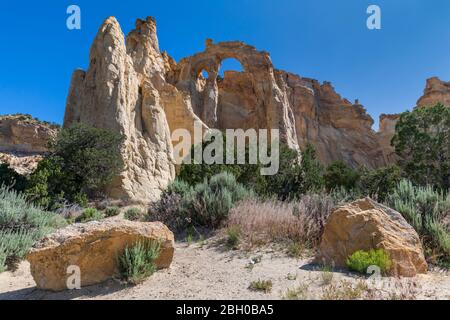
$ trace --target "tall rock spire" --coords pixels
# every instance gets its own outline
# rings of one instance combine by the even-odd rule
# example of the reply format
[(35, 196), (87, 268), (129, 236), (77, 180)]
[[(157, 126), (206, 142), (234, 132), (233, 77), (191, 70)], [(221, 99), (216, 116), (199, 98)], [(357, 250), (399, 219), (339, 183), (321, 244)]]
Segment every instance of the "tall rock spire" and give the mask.
[(101, 26), (91, 48), (88, 72), (78, 70), (74, 72), (66, 107), (65, 126), (81, 123), (100, 128), (108, 129), (123, 134), (125, 138), (121, 153), (125, 166), (124, 170), (106, 190), (109, 196), (133, 202), (150, 202), (158, 199), (161, 192), (175, 176), (169, 128), (164, 112), (159, 103), (159, 95), (152, 81), (139, 72), (150, 72), (155, 78), (164, 79), (158, 59), (148, 59), (148, 52), (154, 52), (156, 56), (160, 56), (156, 38), (156, 34), (152, 33), (148, 24), (139, 22), (143, 36), (148, 38), (134, 48), (126, 48), (124, 35), (115, 17), (109, 17)]

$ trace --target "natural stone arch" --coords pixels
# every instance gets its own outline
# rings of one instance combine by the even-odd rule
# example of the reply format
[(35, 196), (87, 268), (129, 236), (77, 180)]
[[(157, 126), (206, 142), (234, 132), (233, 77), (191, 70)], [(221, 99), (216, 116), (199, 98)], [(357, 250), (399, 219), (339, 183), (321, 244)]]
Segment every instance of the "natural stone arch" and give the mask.
[[(209, 38), (206, 42), (206, 50), (202, 52), (181, 60), (178, 66), (178, 78), (176, 86), (180, 89), (189, 93), (194, 110), (209, 127), (217, 127), (218, 86), (217, 82), (220, 68), (223, 60), (231, 58), (237, 60), (241, 65), (244, 73), (249, 74), (255, 87), (255, 95), (259, 96), (258, 101), (269, 101), (271, 98), (267, 96), (271, 91), (270, 87), (275, 81), (273, 77), (273, 67), (268, 53), (261, 51), (257, 51), (254, 47), (238, 41), (214, 43)], [(207, 69), (209, 76), (206, 82), (205, 89), (200, 92), (197, 88), (197, 82), (198, 76), (201, 71)], [(265, 114), (260, 115), (263, 124), (267, 118)], [(262, 107), (260, 112), (265, 113)], [(267, 125), (267, 127), (272, 127), (272, 125)]]
[(225, 78), (227, 72), (240, 72), (244, 73), (245, 71), (244, 67), (240, 61), (234, 58), (226, 58), (221, 61), (219, 69), (219, 78)]

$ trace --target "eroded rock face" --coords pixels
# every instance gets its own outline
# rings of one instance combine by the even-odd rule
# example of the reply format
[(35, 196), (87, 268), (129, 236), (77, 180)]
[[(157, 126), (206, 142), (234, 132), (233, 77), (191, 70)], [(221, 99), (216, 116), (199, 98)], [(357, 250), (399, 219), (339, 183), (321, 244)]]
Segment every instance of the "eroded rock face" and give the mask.
[(445, 82), (436, 77), (431, 78), (427, 79), (426, 85), (423, 96), (418, 100), (417, 105), (418, 107), (432, 106), (439, 102), (446, 106), (450, 106), (450, 82)]
[[(179, 64), (171, 66), (169, 81), (189, 96), (194, 111), (208, 126), (220, 129), (279, 129), (282, 142), (297, 150), (309, 143), (315, 144), (318, 157), (325, 165), (337, 160), (342, 160), (354, 167), (364, 166), (370, 168), (386, 165), (386, 161), (377, 134), (372, 129), (373, 120), (358, 102), (352, 103), (340, 97), (328, 81), (321, 84), (316, 80), (304, 78), (291, 73), (275, 69), (267, 53), (240, 42), (223, 42), (215, 44), (211, 40), (207, 40), (205, 51), (181, 60)], [(218, 76), (222, 61), (228, 58), (236, 58), (244, 68), (242, 72), (231, 71), (225, 73), (223, 79)], [(202, 71), (207, 72), (207, 79), (203, 78)]]
[(26, 259), (30, 262), (32, 275), (39, 289), (57, 291), (67, 290), (68, 269), (69, 266), (79, 266), (81, 275), (81, 286), (86, 286), (102, 282), (118, 275), (117, 257), (124, 249), (140, 240), (161, 241), (161, 253), (155, 263), (158, 268), (168, 268), (171, 264), (174, 252), (174, 235), (166, 226), (159, 222), (135, 222), (117, 219), (107, 219), (102, 221), (96, 221), (83, 224), (76, 224), (59, 230), (43, 239), (34, 246)]
[(27, 115), (5, 115), (0, 117), (0, 163), (7, 163), (13, 169), (19, 173), (24, 175), (28, 175), (36, 168), (38, 163), (42, 158), (43, 154), (48, 153), (48, 142), (57, 135), (58, 129), (55, 125), (53, 125), (39, 121)]
[(56, 127), (39, 121), (25, 115), (7, 115), (3, 116), (0, 116), (0, 152), (5, 153), (17, 153), (30, 155), (41, 154), (48, 151), (48, 141), (55, 136), (58, 130)]
[(356, 251), (383, 248), (392, 260), (391, 275), (412, 277), (418, 274), (427, 272), (427, 266), (418, 234), (406, 221), (401, 214), (370, 199), (366, 198), (359, 200), (336, 209), (329, 217), (324, 230), (317, 258), (320, 262), (345, 268), (347, 258)]
[(293, 111), (298, 144), (303, 147), (308, 143), (313, 144), (317, 151), (317, 156), (322, 163), (329, 164), (334, 161), (342, 160), (352, 167), (364, 166), (370, 168), (381, 166), (385, 164), (376, 134), (372, 129), (373, 120), (358, 101), (352, 103), (338, 94), (329, 82), (320, 83), (316, 80), (302, 77), (282, 71), (278, 71), (279, 77), (288, 97), (288, 101)]
[(156, 40), (154, 20), (150, 19), (146, 21), (138, 20), (136, 24), (137, 29), (131, 32), (126, 45), (124, 36), (116, 19), (112, 17), (106, 20), (100, 28), (91, 49), (89, 70), (85, 72), (80, 70), (74, 72), (67, 102), (64, 124), (65, 127), (81, 122), (95, 127), (108, 129), (123, 134), (125, 139), (122, 149), (122, 157), (125, 164), (124, 171), (107, 190), (108, 196), (134, 202), (150, 202), (158, 199), (161, 192), (174, 177), (175, 173), (169, 127), (164, 109), (161, 103), (160, 82), (164, 81), (164, 65)]
[[(329, 82), (320, 83), (316, 80), (275, 69), (268, 53), (238, 41), (215, 43), (208, 38), (204, 51), (183, 59), (178, 63), (165, 52), (160, 53), (156, 31), (155, 19), (149, 17), (145, 20), (137, 20), (135, 29), (125, 38), (116, 19), (112, 17), (103, 22), (91, 50), (89, 70), (78, 70), (74, 72), (67, 102), (64, 126), (80, 122), (122, 133), (125, 137), (122, 155), (126, 168), (109, 189), (109, 196), (139, 202), (150, 202), (157, 199), (161, 192), (174, 177), (173, 146), (170, 135), (177, 129), (184, 129), (193, 136), (196, 123), (205, 133), (209, 128), (224, 129), (279, 129), (281, 141), (294, 149), (299, 150), (310, 142), (316, 147), (319, 160), (326, 165), (340, 159), (354, 168), (360, 167), (375, 168), (397, 162), (397, 158), (390, 142), (394, 133), (398, 115), (381, 115), (379, 133), (372, 130), (373, 120), (357, 100), (353, 103), (340, 96)], [(445, 103), (450, 102), (449, 85), (434, 78), (428, 81), (424, 96), (419, 101), (419, 106), (438, 100)], [(234, 58), (240, 62), (243, 68), (243, 72), (229, 71), (221, 79), (219, 72), (222, 62), (228, 58)]]

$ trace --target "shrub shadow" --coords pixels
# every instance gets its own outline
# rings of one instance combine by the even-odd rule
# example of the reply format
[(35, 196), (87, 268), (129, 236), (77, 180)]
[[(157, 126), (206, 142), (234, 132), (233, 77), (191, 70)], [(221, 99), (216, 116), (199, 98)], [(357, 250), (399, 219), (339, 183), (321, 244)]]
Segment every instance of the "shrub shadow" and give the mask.
[(120, 283), (114, 280), (109, 280), (100, 284), (84, 287), (79, 290), (69, 290), (58, 292), (47, 291), (38, 289), (36, 287), (32, 287), (6, 292), (0, 294), (0, 300), (69, 300), (76, 299), (81, 297), (101, 299), (104, 296), (132, 287), (132, 286)]

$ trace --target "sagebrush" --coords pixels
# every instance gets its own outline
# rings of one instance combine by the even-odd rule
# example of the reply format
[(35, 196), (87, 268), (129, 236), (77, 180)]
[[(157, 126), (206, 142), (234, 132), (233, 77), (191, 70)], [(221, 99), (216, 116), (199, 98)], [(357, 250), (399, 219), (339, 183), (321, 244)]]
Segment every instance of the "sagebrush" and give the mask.
[(159, 257), (161, 249), (161, 244), (157, 241), (141, 240), (130, 246), (127, 246), (124, 250), (118, 257), (118, 265), (119, 271), (123, 279), (132, 284), (138, 284), (150, 276), (157, 270), (157, 266), (155, 264), (155, 260)]
[(14, 269), (16, 265), (27, 253), (33, 244), (48, 233), (55, 229), (66, 225), (65, 220), (56, 214), (44, 211), (40, 208), (27, 202), (26, 197), (19, 193), (6, 187), (2, 186), (0, 189), (0, 272), (9, 269)]

